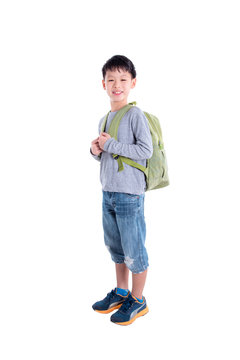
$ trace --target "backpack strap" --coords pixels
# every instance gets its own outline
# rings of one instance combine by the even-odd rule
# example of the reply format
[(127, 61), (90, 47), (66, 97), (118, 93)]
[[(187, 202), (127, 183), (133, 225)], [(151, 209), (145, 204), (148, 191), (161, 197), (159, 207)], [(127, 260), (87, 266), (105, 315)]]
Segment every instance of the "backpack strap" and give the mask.
[[(114, 118), (113, 119), (109, 127), (108, 132), (115, 140), (117, 140), (118, 128), (121, 120), (126, 113), (130, 110), (132, 106), (136, 105), (136, 102), (131, 102), (118, 111)], [(112, 154), (113, 158), (118, 161), (118, 170), (119, 172), (123, 170), (124, 170), (123, 162), (144, 172), (145, 175), (148, 176), (148, 168), (145, 167), (135, 162), (129, 158), (115, 154)], [(107, 115), (106, 115), (101, 128), (101, 131), (104, 131), (106, 126), (108, 116), (110, 112), (110, 110)]]
[(101, 132), (104, 132), (105, 130), (106, 125), (109, 113), (111, 112), (109, 111), (105, 117), (102, 124), (101, 128)]
[(132, 103), (130, 103), (125, 106), (118, 111), (117, 112), (109, 127), (108, 132), (111, 136), (112, 137), (117, 141), (117, 137), (119, 125), (121, 120), (126, 113), (133, 107), (136, 102)]
[(146, 176), (147, 178), (148, 176), (148, 168), (143, 166), (138, 163), (135, 162), (129, 158), (123, 157), (124, 156), (119, 156), (119, 158), (117, 159), (119, 167), (118, 171), (122, 171), (124, 168), (122, 162), (126, 163), (126, 164), (136, 168), (143, 172)]
[[(112, 136), (111, 137), (115, 138), (116, 141), (117, 139), (118, 127), (123, 116), (129, 111), (132, 106), (136, 105), (136, 102), (133, 102), (129, 103), (125, 106), (119, 110), (112, 120), (108, 130), (108, 134)], [(109, 114), (112, 111), (109, 111), (105, 117), (102, 124), (101, 129), (102, 132), (104, 132)]]

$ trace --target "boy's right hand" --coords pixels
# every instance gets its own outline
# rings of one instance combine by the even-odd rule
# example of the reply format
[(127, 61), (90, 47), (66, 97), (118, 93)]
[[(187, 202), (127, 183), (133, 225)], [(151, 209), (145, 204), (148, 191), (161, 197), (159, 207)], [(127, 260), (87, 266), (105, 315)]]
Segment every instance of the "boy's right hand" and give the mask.
[(97, 138), (91, 142), (91, 151), (93, 155), (97, 155), (97, 156), (101, 153), (102, 153), (103, 150), (100, 148), (99, 143), (99, 137)]

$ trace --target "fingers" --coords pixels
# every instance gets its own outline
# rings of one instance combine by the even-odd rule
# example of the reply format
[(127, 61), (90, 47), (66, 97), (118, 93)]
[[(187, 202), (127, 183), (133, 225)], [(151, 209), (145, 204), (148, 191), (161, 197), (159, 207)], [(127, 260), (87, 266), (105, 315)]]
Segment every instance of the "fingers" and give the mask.
[(90, 143), (93, 144), (97, 144), (99, 140), (99, 137), (95, 139)]
[(107, 133), (103, 132), (100, 134), (100, 138), (101, 136), (108, 139), (112, 137)]
[(101, 132), (99, 137), (98, 137), (91, 142), (94, 144), (98, 142), (100, 137), (102, 136), (106, 137), (110, 137), (110, 135), (109, 134), (105, 132)]
[(107, 140), (108, 139), (112, 137), (107, 133), (105, 132), (101, 132), (99, 137), (98, 137), (91, 142), (91, 145), (96, 149), (102, 151), (104, 145)]

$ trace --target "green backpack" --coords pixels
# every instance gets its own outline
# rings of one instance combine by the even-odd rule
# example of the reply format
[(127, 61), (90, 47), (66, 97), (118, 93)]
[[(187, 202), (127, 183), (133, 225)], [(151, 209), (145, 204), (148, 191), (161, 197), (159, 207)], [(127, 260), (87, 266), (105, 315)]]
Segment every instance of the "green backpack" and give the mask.
[[(159, 121), (156, 116), (150, 114), (146, 112), (144, 112), (147, 119), (150, 131), (152, 137), (153, 151), (152, 157), (149, 159), (147, 159), (147, 163), (145, 167), (139, 164), (128, 158), (114, 154), (112, 154), (113, 158), (117, 160), (118, 164), (118, 171), (124, 170), (123, 162), (138, 169), (144, 172), (146, 179), (146, 191), (161, 188), (169, 185), (168, 170), (167, 162), (166, 157), (164, 146), (162, 138), (162, 133)], [(122, 108), (117, 112), (112, 121), (109, 127), (108, 132), (109, 135), (117, 140), (118, 128), (121, 120), (124, 115), (130, 110), (132, 106), (136, 105), (136, 102), (132, 102)], [(110, 110), (104, 120), (101, 127), (101, 131), (104, 132)]]

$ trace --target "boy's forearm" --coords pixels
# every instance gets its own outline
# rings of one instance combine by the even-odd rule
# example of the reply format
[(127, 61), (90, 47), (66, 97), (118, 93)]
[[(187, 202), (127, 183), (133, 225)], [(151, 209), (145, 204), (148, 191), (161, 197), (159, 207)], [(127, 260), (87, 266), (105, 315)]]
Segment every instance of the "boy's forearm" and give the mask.
[(127, 144), (121, 143), (117, 141), (113, 138), (111, 138), (106, 141), (104, 145), (104, 151), (126, 157), (136, 160), (142, 160), (149, 159), (152, 155), (153, 150), (152, 145), (152, 144), (145, 143), (137, 144)]

